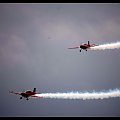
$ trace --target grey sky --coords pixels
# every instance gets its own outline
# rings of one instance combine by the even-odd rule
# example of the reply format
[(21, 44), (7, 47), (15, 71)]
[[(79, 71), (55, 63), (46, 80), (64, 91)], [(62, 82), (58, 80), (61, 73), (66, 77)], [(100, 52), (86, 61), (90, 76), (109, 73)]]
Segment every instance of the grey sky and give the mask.
[(92, 43), (97, 44), (101, 44), (115, 42), (120, 41), (120, 4), (0, 4), (0, 89), (1, 98), (0, 107), (0, 116), (120, 116), (119, 108), (120, 104), (120, 99), (118, 98), (103, 100), (71, 100), (41, 99), (19, 100), (19, 96), (8, 94), (9, 90), (20, 91), (28, 89), (32, 90), (35, 86), (38, 92), (43, 93), (56, 92), (87, 91), (91, 91), (93, 90), (98, 91), (119, 88), (120, 84), (120, 50), (118, 49), (113, 50), (97, 51), (82, 51), (80, 54), (79, 50), (70, 50), (66, 48), (84, 43), (86, 43), (88, 40)]

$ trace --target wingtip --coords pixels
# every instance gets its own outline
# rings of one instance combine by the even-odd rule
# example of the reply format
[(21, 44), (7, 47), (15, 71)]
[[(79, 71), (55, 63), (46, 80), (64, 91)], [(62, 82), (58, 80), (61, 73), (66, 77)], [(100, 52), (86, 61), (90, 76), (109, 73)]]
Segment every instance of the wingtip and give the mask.
[(13, 91), (9, 91), (9, 93), (13, 93)]

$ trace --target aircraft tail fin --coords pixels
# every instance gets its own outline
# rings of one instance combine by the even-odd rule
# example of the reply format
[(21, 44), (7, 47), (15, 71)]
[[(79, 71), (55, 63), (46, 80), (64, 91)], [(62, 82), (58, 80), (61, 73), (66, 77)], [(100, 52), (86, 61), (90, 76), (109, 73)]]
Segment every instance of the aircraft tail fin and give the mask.
[(90, 45), (90, 42), (88, 40), (88, 45)]
[(36, 88), (34, 88), (33, 92), (36, 92)]

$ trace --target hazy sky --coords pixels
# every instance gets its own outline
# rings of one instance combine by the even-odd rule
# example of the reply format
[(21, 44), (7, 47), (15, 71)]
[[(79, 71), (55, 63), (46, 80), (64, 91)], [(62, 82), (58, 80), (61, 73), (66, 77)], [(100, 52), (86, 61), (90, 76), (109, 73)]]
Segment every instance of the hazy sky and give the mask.
[(120, 41), (120, 4), (58, 4), (10, 4), (4, 3), (6, 4), (0, 4), (0, 90), (1, 97), (0, 102), (0, 116), (120, 116), (120, 98), (113, 98), (102, 100), (74, 100), (52, 99), (31, 99), (27, 102), (25, 99), (19, 100), (20, 96), (9, 94), (9, 90), (20, 91), (31, 90), (35, 87), (37, 88), (37, 92), (42, 93), (47, 93), (79, 91), (93, 91), (91, 90), (100, 91), (118, 88), (120, 87), (120, 49), (100, 51), (82, 51), (80, 54), (79, 50), (70, 50), (66, 48), (84, 43), (86, 43), (89, 39), (90, 43), (98, 44), (102, 44)]

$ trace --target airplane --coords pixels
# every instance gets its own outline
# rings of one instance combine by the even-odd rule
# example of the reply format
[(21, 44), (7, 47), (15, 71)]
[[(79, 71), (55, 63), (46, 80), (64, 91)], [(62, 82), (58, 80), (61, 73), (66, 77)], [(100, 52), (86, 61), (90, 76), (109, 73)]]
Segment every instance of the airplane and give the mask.
[(92, 48), (90, 47), (98, 46), (94, 44), (90, 44), (89, 40), (88, 43), (89, 44), (84, 44), (77, 46), (69, 48), (67, 49), (76, 49), (81, 48), (80, 51), (80, 53), (82, 49), (88, 51), (86, 50)]
[(26, 98), (26, 100), (30, 100), (27, 98), (32, 97), (39, 97), (34, 95), (39, 94), (37, 93), (36, 92), (36, 88), (34, 88), (33, 91), (28, 90), (24, 92), (17, 92), (9, 91), (9, 93), (18, 94), (16, 95), (21, 95), (20, 99), (22, 99), (22, 97)]

